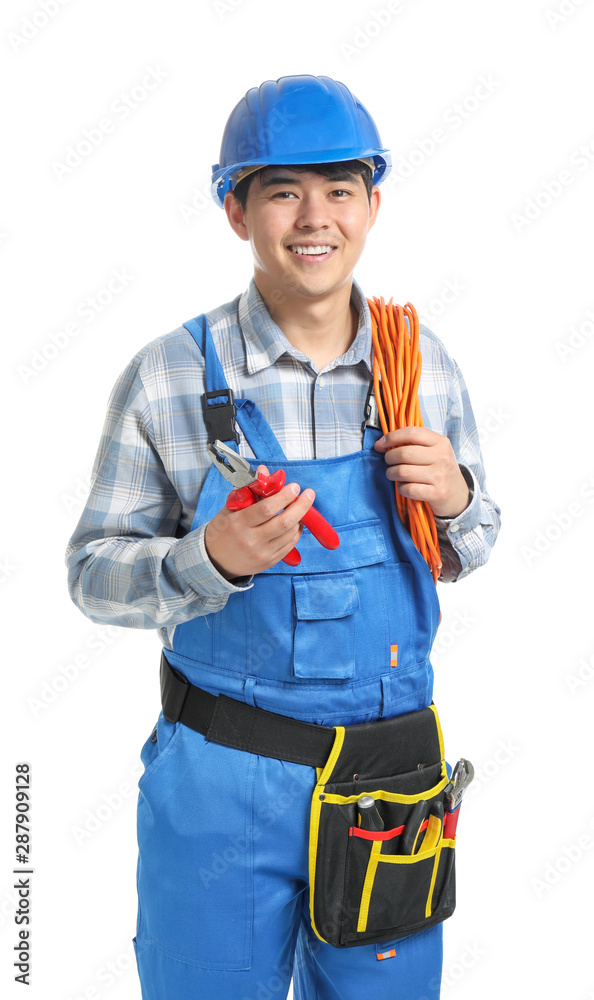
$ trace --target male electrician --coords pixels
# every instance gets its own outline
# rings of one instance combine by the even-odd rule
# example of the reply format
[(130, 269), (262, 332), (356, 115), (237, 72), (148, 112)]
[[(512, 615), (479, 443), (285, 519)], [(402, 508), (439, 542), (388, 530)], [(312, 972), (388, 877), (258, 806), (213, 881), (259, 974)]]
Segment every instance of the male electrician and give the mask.
[[(373, 364), (370, 309), (353, 273), (380, 207), (379, 185), (392, 164), (369, 113), (344, 85), (327, 77), (285, 76), (249, 90), (228, 119), (211, 189), (235, 233), (251, 247), (255, 270), (246, 292), (142, 347), (115, 383), (94, 467), (89, 498), (67, 550), (70, 597), (92, 621), (160, 630), (163, 710), (140, 755), (146, 768), (139, 782), (137, 959), (144, 1000), (240, 1000), (286, 996), (292, 976), (295, 1000), (418, 1000), (440, 996), (443, 914), (437, 913), (440, 848), (428, 852), (422, 906), (427, 928), (378, 942), (364, 927), (373, 914), (375, 887), (354, 919), (347, 903), (335, 904), (339, 926), (316, 927), (310, 906), (310, 821), (315, 784), (339, 751), (338, 741), (365, 734), (362, 757), (347, 776), (354, 788), (391, 725), (413, 726), (381, 775), (418, 774), (426, 765), (398, 763), (417, 740), (416, 719), (433, 726), (431, 647), (440, 617), (435, 582), (396, 513), (394, 482), (402, 496), (426, 501), (435, 515), (442, 558), (441, 581), (459, 580), (486, 562), (499, 530), (499, 509), (487, 494), (477, 431), (462, 373), (432, 332), (421, 327), (422, 374), (418, 396), (424, 425), (382, 433), (368, 400)], [(225, 506), (232, 487), (208, 449), (218, 440), (249, 461), (255, 473), (287, 472), (280, 491), (238, 510)], [(346, 797), (352, 850), (393, 851), (401, 875), (421, 873), (422, 863), (404, 864), (399, 830), (371, 832), (355, 814), (357, 795)], [(341, 545), (329, 550), (301, 522), (312, 506), (337, 530)], [(334, 868), (331, 850), (324, 875), (340, 889), (345, 872)], [(405, 808), (406, 796), (386, 795), (380, 809)], [(397, 864), (385, 864), (382, 879), (397, 873)], [(302, 561), (284, 560), (296, 545)]]

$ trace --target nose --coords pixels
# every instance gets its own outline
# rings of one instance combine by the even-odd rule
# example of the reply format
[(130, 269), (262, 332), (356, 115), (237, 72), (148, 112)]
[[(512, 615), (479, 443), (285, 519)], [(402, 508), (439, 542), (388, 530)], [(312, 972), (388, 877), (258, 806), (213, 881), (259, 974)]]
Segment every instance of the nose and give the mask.
[(330, 207), (323, 192), (318, 191), (304, 192), (299, 207), (299, 211), (296, 220), (296, 224), (300, 229), (315, 230), (321, 230), (329, 228), (332, 221)]

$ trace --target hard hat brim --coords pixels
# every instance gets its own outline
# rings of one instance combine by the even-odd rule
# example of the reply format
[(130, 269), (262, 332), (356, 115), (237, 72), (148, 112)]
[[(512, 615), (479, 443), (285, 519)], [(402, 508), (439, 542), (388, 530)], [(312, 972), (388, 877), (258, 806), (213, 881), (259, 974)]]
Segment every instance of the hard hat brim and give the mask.
[(237, 184), (251, 173), (270, 165), (287, 166), (308, 164), (342, 162), (357, 160), (368, 162), (374, 171), (373, 184), (377, 185), (386, 179), (392, 168), (390, 151), (386, 149), (376, 149), (372, 150), (362, 150), (355, 153), (351, 150), (326, 150), (323, 154), (318, 151), (303, 154), (285, 155), (271, 164), (260, 159), (234, 164), (224, 168), (218, 168), (218, 164), (213, 165), (211, 193), (213, 197), (222, 207), (226, 193), (234, 188)]

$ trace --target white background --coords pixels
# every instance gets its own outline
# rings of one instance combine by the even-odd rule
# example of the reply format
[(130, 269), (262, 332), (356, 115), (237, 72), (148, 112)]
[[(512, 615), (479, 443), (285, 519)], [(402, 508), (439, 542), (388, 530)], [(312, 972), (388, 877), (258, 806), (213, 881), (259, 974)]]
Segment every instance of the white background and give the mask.
[[(136, 917), (136, 782), (140, 769), (138, 754), (159, 713), (157, 635), (94, 625), (69, 602), (64, 549), (80, 515), (112, 385), (132, 356), (147, 342), (240, 293), (251, 278), (250, 246), (237, 240), (208, 191), (227, 116), (249, 87), (292, 73), (328, 75), (344, 81), (371, 111), (396, 166), (382, 189), (382, 211), (355, 274), (366, 294), (414, 302), (423, 320), (446, 344), (465, 374), (481, 436), (489, 490), (504, 511), (501, 534), (488, 565), (459, 584), (439, 587), (444, 615), (435, 650), (435, 700), (441, 714), (448, 757), (468, 756), (478, 772), (459, 825), (458, 908), (445, 926), (444, 995), (450, 1000), (565, 996), (581, 1000), (594, 996), (590, 908), (594, 836), (589, 728), (594, 693), (594, 646), (590, 589), (594, 484), (592, 433), (594, 122), (592, 115), (594, 3), (546, 0), (356, 2), (352, 0), (231, 0), (227, 3), (141, 0), (49, 1), (5, 0), (1, 13), (3, 178), (0, 229), (4, 359), (2, 596), (4, 645), (1, 756), (0, 975), (5, 997), (24, 995), (14, 981), (13, 805), (15, 762), (30, 761), (33, 771), (32, 999), (69, 1000), (86, 996), (140, 1000), (131, 947)], [(129, 273), (128, 285), (89, 320), (80, 316), (87, 298), (105, 289), (114, 269)], [(69, 150), (109, 116), (115, 127), (77, 166), (61, 171)], [(163, 77), (122, 121), (111, 109), (152, 70)]]

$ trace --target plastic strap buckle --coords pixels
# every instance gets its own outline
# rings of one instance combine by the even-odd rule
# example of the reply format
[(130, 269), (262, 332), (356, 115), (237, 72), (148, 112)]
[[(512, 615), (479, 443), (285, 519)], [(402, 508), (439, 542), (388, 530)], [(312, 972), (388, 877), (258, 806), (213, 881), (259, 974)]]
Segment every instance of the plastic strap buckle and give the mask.
[(364, 408), (364, 419), (361, 426), (361, 431), (364, 432), (366, 427), (371, 427), (375, 429), (382, 429), (379, 417), (379, 412), (374, 393), (374, 389), (373, 382), (370, 382)]
[[(203, 414), (209, 437), (209, 444), (218, 439), (224, 441), (233, 440), (239, 444), (240, 438), (235, 428), (235, 421), (236, 409), (233, 391), (229, 388), (209, 391), (202, 394), (202, 404)], [(214, 397), (227, 395), (227, 402), (209, 404), (208, 399)]]

